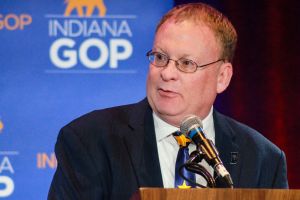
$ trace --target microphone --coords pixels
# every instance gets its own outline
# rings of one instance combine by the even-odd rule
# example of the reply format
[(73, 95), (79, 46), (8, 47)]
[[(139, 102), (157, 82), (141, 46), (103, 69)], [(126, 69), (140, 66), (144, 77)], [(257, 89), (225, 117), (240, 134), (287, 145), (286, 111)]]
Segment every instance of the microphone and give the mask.
[(204, 158), (209, 165), (213, 167), (218, 176), (222, 178), (228, 186), (232, 188), (233, 187), (233, 183), (231, 177), (229, 173), (224, 166), (219, 156), (219, 154), (215, 146), (211, 140), (207, 138), (203, 130), (202, 120), (198, 117), (193, 115), (189, 115), (182, 120), (180, 127), (180, 131), (193, 141), (197, 147), (197, 149), (200, 149), (204, 155)]

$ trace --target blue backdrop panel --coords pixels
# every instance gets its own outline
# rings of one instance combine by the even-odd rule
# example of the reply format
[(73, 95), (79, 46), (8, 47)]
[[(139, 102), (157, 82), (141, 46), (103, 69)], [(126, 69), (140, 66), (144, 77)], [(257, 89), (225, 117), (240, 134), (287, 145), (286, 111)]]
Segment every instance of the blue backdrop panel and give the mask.
[(54, 146), (59, 129), (73, 119), (91, 110), (139, 101), (145, 96), (145, 82), (148, 66), (145, 54), (151, 48), (156, 24), (161, 16), (174, 5), (172, 1), (146, 0), (127, 1), (115, 0), (108, 1), (94, 0), (78, 1), (50, 0), (42, 1), (0, 0), (0, 36), (1, 40), (0, 51), (0, 197), (7, 199), (46, 199), (47, 192), (56, 166), (56, 162), (53, 152)]

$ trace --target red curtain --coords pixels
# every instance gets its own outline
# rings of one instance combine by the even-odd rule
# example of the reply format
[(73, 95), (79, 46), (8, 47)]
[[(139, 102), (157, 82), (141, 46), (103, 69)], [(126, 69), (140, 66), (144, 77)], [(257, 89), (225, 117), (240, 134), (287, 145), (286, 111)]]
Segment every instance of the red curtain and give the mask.
[(290, 188), (300, 188), (300, 173), (298, 175), (300, 163), (300, 146), (299, 142), (300, 118), (300, 86), (299, 82), (300, 78), (300, 1), (296, 0), (283, 1), (285, 0), (275, 0), (269, 1), (267, 0), (245, 1), (223, 0), (223, 11), (229, 18), (236, 28), (239, 36), (238, 41), (238, 45), (234, 62), (234, 76), (229, 89), (223, 94), (219, 96), (216, 106), (222, 111), (236, 119), (253, 127), (286, 152), (288, 167), (288, 176)]
[(234, 75), (230, 87), (222, 94), (217, 99), (215, 106), (218, 110), (252, 127), (260, 132), (266, 137), (286, 152), (288, 168), (288, 176), (290, 188), (300, 188), (300, 176), (298, 166), (300, 166), (300, 144), (297, 143), (300, 139), (300, 121), (300, 84), (298, 83), (300, 76), (300, 1), (296, 0), (253, 0), (249, 1), (223, 0), (175, 0), (175, 5), (184, 3), (195, 2), (203, 2), (209, 4), (223, 12), (232, 22), (236, 28), (239, 36), (236, 54), (234, 61)]

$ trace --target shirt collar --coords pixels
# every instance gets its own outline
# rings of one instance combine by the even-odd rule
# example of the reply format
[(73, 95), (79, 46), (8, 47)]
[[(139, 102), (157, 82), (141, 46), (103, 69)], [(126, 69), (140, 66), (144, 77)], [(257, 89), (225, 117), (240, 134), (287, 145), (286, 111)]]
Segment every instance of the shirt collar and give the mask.
[[(172, 134), (174, 132), (178, 130), (180, 128), (171, 125), (161, 119), (157, 116), (155, 112), (153, 112), (153, 117), (155, 130), (156, 138), (157, 141), (160, 141), (165, 138)], [(213, 106), (210, 110), (209, 114), (202, 120), (203, 125), (203, 129), (205, 133), (207, 138), (212, 140), (213, 142), (215, 139), (214, 124), (213, 117), (212, 112), (213, 114)]]
[(164, 121), (157, 116), (155, 112), (153, 112), (154, 126), (155, 127), (156, 139), (158, 141), (160, 141), (166, 137), (167, 137), (173, 133), (174, 132), (178, 130), (179, 128), (169, 124)]

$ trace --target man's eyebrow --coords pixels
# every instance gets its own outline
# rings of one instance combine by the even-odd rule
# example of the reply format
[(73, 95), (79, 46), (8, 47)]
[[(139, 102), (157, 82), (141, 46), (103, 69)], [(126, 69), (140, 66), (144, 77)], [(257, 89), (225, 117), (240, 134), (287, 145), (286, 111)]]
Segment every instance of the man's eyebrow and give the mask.
[(153, 47), (153, 50), (156, 51), (161, 51), (166, 54), (166, 50), (165, 52), (162, 48), (158, 47)]

